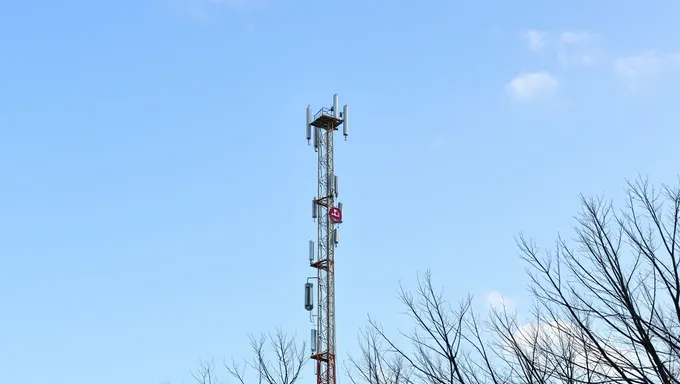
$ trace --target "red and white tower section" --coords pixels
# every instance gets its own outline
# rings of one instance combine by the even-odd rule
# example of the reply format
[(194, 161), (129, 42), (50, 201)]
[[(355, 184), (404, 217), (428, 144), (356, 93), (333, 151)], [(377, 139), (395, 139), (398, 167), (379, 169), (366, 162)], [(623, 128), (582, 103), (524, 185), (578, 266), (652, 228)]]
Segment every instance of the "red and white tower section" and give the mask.
[[(348, 134), (347, 104), (340, 112), (337, 93), (333, 98), (333, 105), (329, 108), (322, 108), (314, 115), (309, 105), (307, 109), (306, 139), (312, 142), (317, 156), (318, 166), (317, 177), (318, 181), (316, 197), (312, 199), (312, 217), (317, 221), (317, 241), (309, 240), (309, 265), (316, 270), (316, 276), (308, 278), (305, 287), (305, 309), (310, 312), (310, 321), (315, 325), (311, 332), (311, 359), (315, 360), (317, 384), (336, 384), (336, 342), (335, 319), (335, 250), (338, 244), (338, 226), (343, 220), (342, 203), (335, 203), (338, 196), (338, 178), (334, 171), (334, 133), (342, 126), (345, 141)], [(316, 280), (316, 291), (314, 287), (314, 280)], [(316, 313), (314, 313), (315, 301), (316, 301)]]

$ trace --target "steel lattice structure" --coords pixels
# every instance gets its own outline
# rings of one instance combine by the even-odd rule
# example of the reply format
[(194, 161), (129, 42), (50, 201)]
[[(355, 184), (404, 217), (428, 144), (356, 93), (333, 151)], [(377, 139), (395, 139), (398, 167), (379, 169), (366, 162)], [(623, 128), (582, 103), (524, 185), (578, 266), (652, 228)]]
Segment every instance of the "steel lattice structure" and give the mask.
[(316, 361), (317, 384), (336, 384), (336, 343), (335, 320), (335, 251), (338, 241), (338, 232), (337, 225), (342, 221), (342, 204), (335, 205), (338, 194), (338, 184), (334, 166), (334, 133), (342, 124), (344, 137), (348, 136), (347, 111), (348, 107), (344, 105), (343, 112), (338, 112), (337, 95), (334, 95), (333, 108), (323, 108), (312, 118), (309, 106), (307, 113), (307, 140), (313, 139), (318, 162), (317, 179), (318, 177), (317, 196), (313, 201), (313, 216), (317, 221), (317, 239), (316, 246), (310, 241), (310, 266), (317, 270), (317, 276), (309, 279), (306, 285), (305, 300), (305, 309), (313, 311), (312, 286), (310, 279), (317, 279), (316, 296), (316, 315), (309, 314), (316, 327), (312, 332), (312, 359)]

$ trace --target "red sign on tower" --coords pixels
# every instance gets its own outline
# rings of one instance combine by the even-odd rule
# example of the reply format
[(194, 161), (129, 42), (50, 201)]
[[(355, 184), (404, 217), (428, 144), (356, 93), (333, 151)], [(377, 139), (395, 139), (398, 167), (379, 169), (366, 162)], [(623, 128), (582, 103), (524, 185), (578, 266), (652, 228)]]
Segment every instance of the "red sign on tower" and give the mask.
[(342, 212), (339, 208), (335, 207), (331, 207), (329, 211), (329, 216), (332, 222), (335, 223), (340, 223), (342, 220)]

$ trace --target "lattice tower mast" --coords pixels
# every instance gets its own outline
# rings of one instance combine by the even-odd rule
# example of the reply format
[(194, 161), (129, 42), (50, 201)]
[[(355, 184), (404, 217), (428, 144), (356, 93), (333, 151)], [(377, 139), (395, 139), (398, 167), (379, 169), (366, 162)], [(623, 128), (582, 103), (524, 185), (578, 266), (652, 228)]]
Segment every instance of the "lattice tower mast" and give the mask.
[[(323, 108), (313, 116), (311, 107), (307, 106), (307, 141), (313, 140), (313, 145), (317, 155), (318, 168), (317, 173), (317, 195), (312, 202), (312, 216), (317, 222), (317, 242), (309, 241), (309, 265), (317, 270), (316, 276), (308, 278), (305, 287), (305, 307), (310, 313), (310, 320), (315, 326), (311, 332), (311, 357), (316, 363), (317, 384), (336, 384), (336, 339), (335, 316), (335, 249), (338, 243), (338, 227), (342, 220), (342, 203), (335, 203), (338, 196), (338, 179), (334, 169), (334, 133), (342, 124), (345, 140), (348, 135), (347, 104), (341, 113), (338, 109), (338, 98), (336, 93), (333, 98), (333, 107)], [(312, 280), (317, 280), (316, 295), (316, 316), (312, 311), (314, 307)]]

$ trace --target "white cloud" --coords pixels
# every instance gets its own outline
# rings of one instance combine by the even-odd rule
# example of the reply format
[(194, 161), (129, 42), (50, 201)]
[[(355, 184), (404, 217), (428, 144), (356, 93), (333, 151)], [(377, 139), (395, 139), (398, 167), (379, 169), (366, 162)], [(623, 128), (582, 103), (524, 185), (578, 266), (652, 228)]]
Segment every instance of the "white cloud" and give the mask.
[(433, 150), (444, 150), (449, 148), (451, 143), (450, 137), (447, 134), (443, 133), (438, 133), (432, 137), (431, 144)]
[(215, 19), (215, 17), (228, 13), (232, 14), (243, 11), (252, 10), (262, 5), (261, 3), (267, 0), (164, 0), (168, 9), (182, 16), (188, 16), (196, 21), (203, 22), (207, 22)]
[(672, 64), (676, 66), (679, 65), (680, 65), (680, 53), (675, 53), (670, 55), (670, 60)]
[[(520, 353), (524, 356), (533, 356), (534, 351), (543, 356), (565, 356), (569, 358), (574, 365), (575, 370), (573, 374), (581, 376), (588, 372), (600, 374), (605, 374), (610, 369), (602, 352), (594, 347), (582, 329), (574, 323), (563, 321), (541, 321), (521, 324), (514, 329), (513, 338), (517, 345), (513, 345), (505, 339), (501, 346), (503, 353), (507, 356), (516, 358)], [(649, 360), (641, 350), (636, 351), (627, 343), (623, 344), (606, 336), (603, 332), (598, 332), (596, 327), (590, 325), (589, 330), (593, 332), (607, 357), (615, 361), (635, 361), (646, 369), (650, 367)], [(544, 357), (540, 357), (536, 362), (539, 369), (552, 369), (553, 365), (543, 365), (547, 362)]]
[[(523, 32), (522, 36), (528, 50), (540, 56), (544, 66), (548, 60), (545, 71), (520, 74), (506, 85), (506, 89), (513, 98), (519, 101), (533, 101), (548, 98), (560, 88), (563, 80), (568, 78), (573, 70), (597, 69), (606, 71), (620, 78), (627, 87), (633, 87), (629, 90), (638, 91), (657, 81), (662, 77), (666, 80), (667, 76), (680, 74), (680, 51), (661, 52), (654, 50), (645, 50), (638, 53), (630, 52), (617, 57), (606, 47), (604, 38), (601, 34), (580, 30), (546, 31), (530, 29)], [(560, 70), (560, 81), (551, 74)]]
[(630, 78), (653, 75), (659, 72), (662, 66), (662, 58), (654, 51), (648, 51), (640, 54), (614, 59), (614, 71), (620, 76)]
[(560, 36), (560, 41), (565, 44), (576, 44), (589, 42), (593, 39), (593, 35), (591, 33), (587, 32), (563, 31)]
[(523, 36), (527, 43), (530, 50), (534, 52), (542, 51), (554, 56), (558, 63), (563, 67), (577, 67), (592, 66), (600, 62), (600, 54), (598, 45), (599, 39), (598, 35), (585, 31), (569, 31), (555, 32), (532, 30), (528, 30)]
[(534, 30), (528, 30), (524, 35), (524, 37), (527, 41), (530, 50), (534, 51), (538, 51), (542, 49), (546, 45), (546, 41), (547, 35), (545, 32)]
[(253, 2), (250, 0), (203, 0), (209, 3), (230, 6), (244, 6), (248, 5)]
[(671, 67), (680, 68), (680, 53), (660, 53), (654, 50), (649, 50), (636, 54), (619, 57), (614, 57), (606, 52), (602, 44), (603, 39), (601, 35), (587, 31), (565, 31), (557, 32), (551, 31), (529, 30), (522, 34), (532, 52), (542, 51), (553, 54), (560, 66), (564, 68), (583, 67), (589, 67), (601, 64), (610, 64), (616, 74), (622, 77), (630, 78), (654, 75)]
[(587, 67), (595, 65), (597, 61), (593, 55), (585, 53), (579, 54), (572, 54), (563, 51), (558, 54), (558, 59), (560, 63), (563, 67)]
[(514, 307), (514, 303), (512, 299), (510, 299), (501, 293), (497, 291), (492, 291), (486, 294), (486, 302), (489, 307), (495, 309), (500, 309), (504, 308), (511, 309)]
[(531, 51), (539, 51), (546, 48), (557, 50), (567, 45), (581, 45), (589, 43), (595, 40), (595, 35), (589, 32), (581, 31), (565, 31), (556, 34), (552, 32), (535, 30), (528, 30), (523, 34), (523, 38), (527, 41), (528, 47)]
[(515, 100), (526, 101), (544, 99), (549, 97), (556, 92), (559, 84), (558, 80), (552, 75), (546, 72), (535, 72), (533, 73), (521, 74), (516, 77), (507, 84), (506, 89)]
[(600, 63), (601, 55), (598, 36), (590, 32), (580, 31), (565, 31), (560, 34), (559, 40), (556, 43), (556, 50), (558, 61), (562, 67), (590, 67)]
[(676, 54), (661, 53), (654, 50), (648, 50), (640, 53), (611, 59), (610, 63), (613, 74), (618, 77), (624, 90), (628, 92), (637, 94), (647, 92), (655, 86), (670, 80), (677, 81), (677, 76), (680, 72), (680, 55)]

